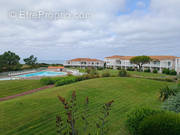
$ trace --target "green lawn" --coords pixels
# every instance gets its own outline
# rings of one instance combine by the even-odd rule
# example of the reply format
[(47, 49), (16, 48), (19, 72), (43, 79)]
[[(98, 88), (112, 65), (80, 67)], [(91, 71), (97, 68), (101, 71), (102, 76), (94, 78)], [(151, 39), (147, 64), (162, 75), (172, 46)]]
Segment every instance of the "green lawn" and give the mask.
[[(126, 113), (131, 109), (137, 106), (148, 106), (154, 108), (160, 108), (160, 102), (158, 99), (158, 94), (159, 88), (165, 85), (170, 85), (175, 83), (163, 82), (146, 79), (134, 78), (124, 78), (115, 77), (111, 78), (104, 78), (94, 79), (83, 81), (68, 85), (53, 88), (42, 91), (7, 101), (0, 102), (0, 134), (3, 135), (56, 135), (55, 116), (58, 114), (64, 112), (62, 106), (57, 97), (58, 94), (65, 97), (69, 97), (73, 90), (77, 91), (78, 102), (83, 102), (85, 97), (88, 96), (90, 100), (90, 109), (89, 113), (91, 117), (91, 122), (92, 126), (95, 126), (94, 121), (96, 120), (94, 116), (99, 114), (99, 111), (103, 103), (104, 103), (113, 99), (114, 101), (110, 118), (110, 131), (107, 135), (129, 135), (124, 125), (124, 122), (126, 118)], [(82, 107), (79, 107), (80, 112)]]
[(16, 94), (24, 92), (30, 90), (37, 88), (43, 87), (42, 86), (42, 85), (39, 80), (10, 80), (8, 81), (0, 81), (0, 98)]
[[(149, 77), (159, 77), (157, 78), (161, 77), (164, 78), (167, 77), (171, 77), (169, 78), (174, 77), (175, 77), (175, 76), (163, 74), (157, 73), (149, 73), (145, 72), (131, 71), (127, 71), (129, 75), (134, 76)], [(101, 74), (104, 72), (108, 72), (112, 74), (110, 75), (117, 75), (119, 71), (120, 70), (110, 69), (107, 69), (103, 70), (99, 70), (97, 71)]]

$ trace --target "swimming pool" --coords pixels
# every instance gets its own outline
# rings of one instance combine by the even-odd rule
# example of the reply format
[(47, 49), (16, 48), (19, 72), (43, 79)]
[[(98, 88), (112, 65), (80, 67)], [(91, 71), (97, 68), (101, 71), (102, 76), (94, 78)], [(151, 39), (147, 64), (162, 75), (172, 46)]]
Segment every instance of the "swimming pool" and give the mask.
[(68, 74), (65, 72), (60, 72), (46, 71), (40, 71), (42, 72), (31, 73), (29, 74), (19, 75), (16, 77), (29, 77), (42, 76), (62, 76)]

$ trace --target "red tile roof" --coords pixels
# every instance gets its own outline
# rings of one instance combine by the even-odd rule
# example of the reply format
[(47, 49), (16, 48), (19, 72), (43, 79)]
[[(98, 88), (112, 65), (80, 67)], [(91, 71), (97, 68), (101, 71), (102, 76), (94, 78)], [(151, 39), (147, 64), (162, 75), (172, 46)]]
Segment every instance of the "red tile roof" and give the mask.
[(88, 58), (75, 58), (77, 59), (68, 60), (71, 61), (100, 61), (102, 60)]
[(176, 58), (175, 56), (150, 56), (151, 59), (154, 59), (157, 60), (155, 59), (160, 60), (172, 60)]
[[(157, 60), (172, 60), (178, 57), (172, 56), (148, 56), (152, 59)], [(134, 57), (136, 56), (125, 56), (113, 55), (115, 56), (105, 57), (106, 58), (113, 59), (118, 58), (124, 60), (129, 60)]]
[(64, 67), (62, 66), (48, 66), (48, 69), (64, 69)]
[(117, 58), (121, 58), (125, 56), (113, 55), (115, 56), (104, 57), (107, 58), (112, 59)]

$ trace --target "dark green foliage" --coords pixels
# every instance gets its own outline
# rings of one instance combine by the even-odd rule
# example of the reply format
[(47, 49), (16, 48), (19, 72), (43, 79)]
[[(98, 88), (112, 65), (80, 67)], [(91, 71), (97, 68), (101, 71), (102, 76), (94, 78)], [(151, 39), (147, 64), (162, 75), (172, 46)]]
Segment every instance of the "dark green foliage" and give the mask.
[(97, 70), (103, 70), (105, 68), (101, 67), (97, 67)]
[(180, 113), (180, 93), (176, 93), (178, 94), (176, 96), (172, 96), (167, 99), (163, 104), (162, 108), (166, 110), (173, 111), (177, 113)]
[(169, 74), (170, 72), (170, 70), (166, 68), (164, 69), (163, 69), (162, 73), (165, 74)]
[(77, 82), (77, 80), (75, 76), (69, 76), (65, 77), (62, 77), (62, 79), (58, 80), (55, 82), (55, 86), (62, 86), (63, 85), (72, 83)]
[(148, 56), (138, 56), (131, 58), (130, 61), (133, 65), (134, 64), (138, 65), (139, 69), (140, 72), (141, 70), (143, 65), (149, 63), (151, 60), (152, 59)]
[(121, 70), (121, 67), (117, 67), (117, 70)]
[(139, 128), (138, 135), (180, 135), (180, 116), (179, 114), (171, 113), (167, 113), (167, 112), (165, 113), (155, 114), (146, 118), (140, 123)]
[(1, 72), (2, 70), (6, 71), (10, 71), (19, 70), (21, 67), (20, 62), (19, 64), (20, 58), (17, 54), (16, 54), (10, 51), (6, 52), (4, 54), (0, 55), (0, 68)]
[(71, 75), (63, 77), (50, 77), (42, 78), (40, 81), (42, 84), (47, 85), (55, 84), (55, 86), (61, 86), (63, 85), (72, 83), (85, 80), (90, 79), (97, 78), (101, 77), (97, 74), (84, 74), (86, 75), (79, 76), (75, 76)]
[(168, 74), (173, 75), (177, 75), (177, 73), (174, 69), (169, 71), (171, 72)]
[(103, 72), (102, 75), (102, 77), (110, 77), (111, 76), (109, 72)]
[(151, 70), (149, 69), (145, 69), (144, 72), (151, 72)]
[(142, 121), (147, 117), (155, 114), (163, 112), (160, 110), (155, 110), (148, 108), (143, 107), (141, 108), (137, 108), (133, 110), (129, 113), (128, 112), (126, 123), (126, 125), (132, 135), (139, 135), (138, 132), (139, 126)]
[(168, 99), (169, 96), (175, 96), (177, 91), (175, 91), (177, 90), (173, 88), (169, 88), (168, 86), (165, 87), (160, 89), (160, 96), (159, 97), (161, 101), (166, 101), (164, 100)]
[(127, 71), (134, 71), (136, 70), (132, 67), (129, 67), (128, 66)]
[(158, 71), (159, 70), (155, 69), (154, 68), (153, 73), (158, 73)]
[(127, 76), (127, 71), (123, 69), (119, 71), (118, 76), (121, 77), (127, 77), (128, 75)]
[(172, 75), (177, 75), (177, 72), (173, 69), (171, 70), (166, 68), (165, 69), (164, 68), (162, 72), (163, 74)]
[(40, 80), (41, 84), (46, 85), (50, 85), (55, 83), (52, 78), (48, 77), (44, 78), (43, 78)]
[(32, 66), (30, 67), (35, 67), (36, 64), (37, 66), (37, 57), (34, 57), (34, 55), (31, 55), (30, 57), (23, 59), (25, 63), (26, 64)]
[(152, 77), (147, 79), (150, 79), (160, 81), (173, 82), (175, 81), (175, 78), (162, 78), (161, 78)]

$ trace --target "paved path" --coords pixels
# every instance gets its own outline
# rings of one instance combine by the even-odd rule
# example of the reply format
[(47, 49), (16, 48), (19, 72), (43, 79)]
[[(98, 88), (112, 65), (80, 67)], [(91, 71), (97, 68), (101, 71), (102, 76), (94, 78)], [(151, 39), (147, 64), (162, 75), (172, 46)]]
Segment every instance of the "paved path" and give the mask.
[(22, 96), (26, 95), (37, 92), (37, 91), (44, 90), (45, 89), (54, 87), (54, 85), (49, 85), (47, 86), (46, 86), (39, 88), (31, 90), (18, 94), (14, 95), (1, 98), (0, 97), (0, 101), (3, 101), (11, 99)]

